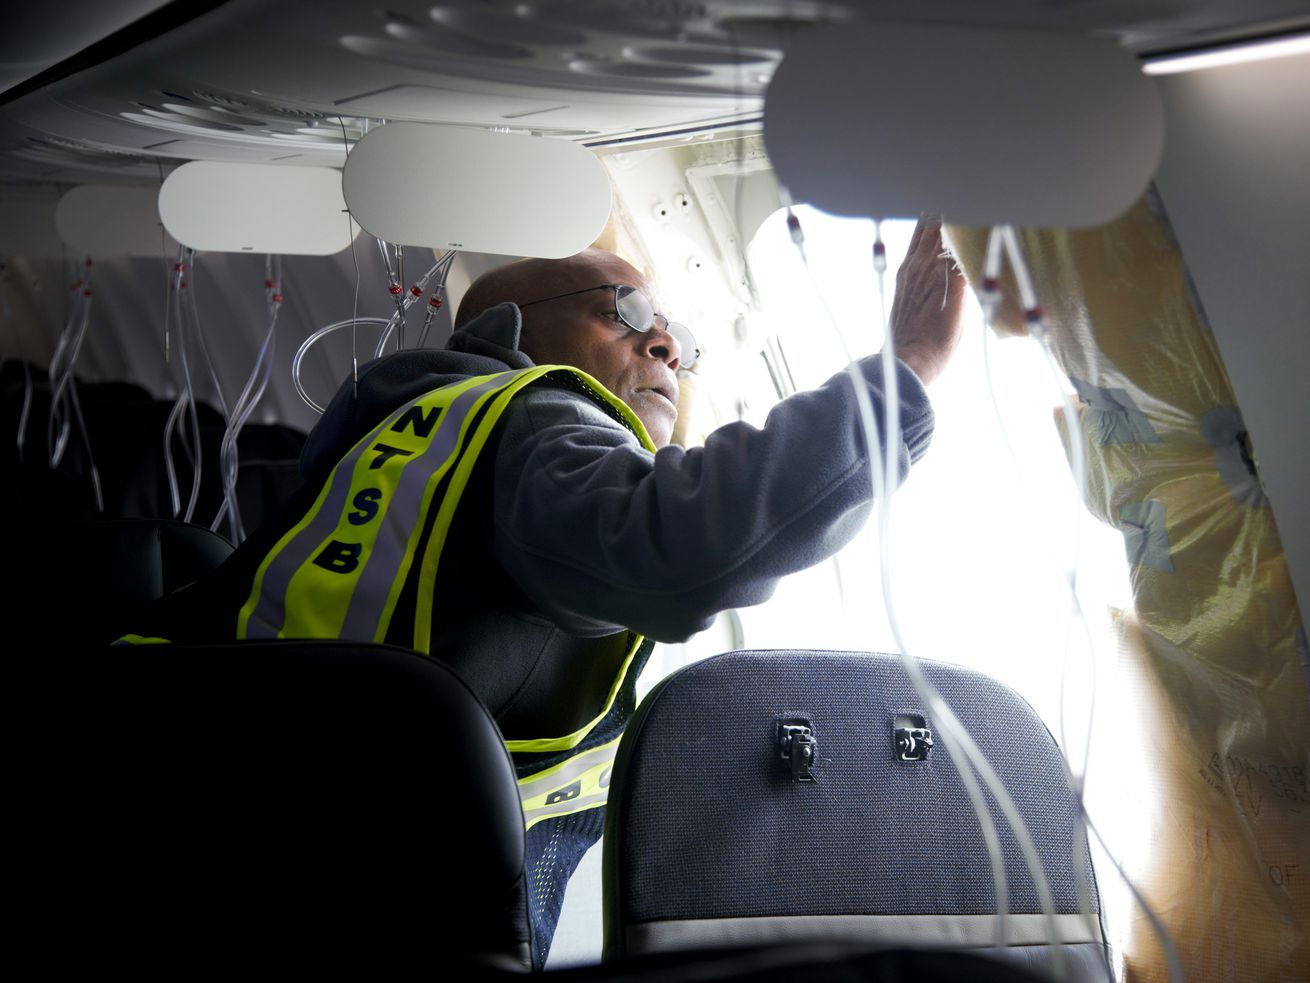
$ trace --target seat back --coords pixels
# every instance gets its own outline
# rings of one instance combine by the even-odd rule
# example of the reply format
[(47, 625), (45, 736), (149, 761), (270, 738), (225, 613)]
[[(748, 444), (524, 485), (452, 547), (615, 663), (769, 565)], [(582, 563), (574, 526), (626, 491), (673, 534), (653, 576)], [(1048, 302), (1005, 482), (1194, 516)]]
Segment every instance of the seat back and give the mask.
[[(604, 856), (606, 955), (615, 956), (663, 949), (830, 939), (891, 946), (917, 945), (989, 948), (996, 939), (994, 884), (981, 829), (943, 740), (897, 659), (883, 655), (827, 652), (731, 652), (687, 667), (662, 682), (640, 706), (618, 752), (609, 797)], [(923, 663), (924, 671), (960, 717), (1017, 804), (1037, 847), (1055, 903), (1057, 929), (1066, 961), (1081, 967), (1072, 978), (1109, 979), (1094, 876), (1080, 828), (1080, 812), (1054, 741), (1028, 705), (1006, 686), (978, 673), (941, 663)], [(1051, 958), (1048, 925), (1015, 838), (995, 809), (1009, 892), (1008, 942), (996, 955), (1041, 966)], [(1091, 918), (1080, 915), (1080, 882), (1090, 894)]]
[(249, 424), (242, 430), (239, 443), (240, 463), (237, 485), (238, 501), (243, 525), (248, 533), (279, 511), (304, 482), (300, 470), (299, 456), (307, 436), (291, 427), (275, 424)]
[(184, 586), (217, 568), (234, 551), (230, 542), (202, 526), (166, 519), (84, 519), (72, 521), (26, 521), (17, 529), (15, 550), (21, 561), (23, 574), (13, 589), (14, 610), (21, 613), (11, 637), (32, 645), (61, 641), (75, 645), (104, 645), (134, 628), (139, 608)]
[(229, 965), (316, 964), (439, 967), (454, 962), (524, 969), (530, 966), (522, 814), (511, 762), (493, 719), (463, 682), (439, 662), (405, 649), (350, 643), (277, 641), (205, 646), (142, 645), (49, 654), (50, 668), (28, 690), (32, 755), (19, 793), (25, 911), (50, 918), (49, 928), (104, 964), (169, 965), (184, 951), (190, 967), (215, 958)]

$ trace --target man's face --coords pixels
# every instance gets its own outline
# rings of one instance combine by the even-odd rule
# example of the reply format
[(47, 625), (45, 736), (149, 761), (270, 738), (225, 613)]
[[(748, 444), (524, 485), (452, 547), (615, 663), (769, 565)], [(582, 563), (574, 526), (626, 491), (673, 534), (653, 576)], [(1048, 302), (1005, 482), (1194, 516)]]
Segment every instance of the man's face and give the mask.
[[(587, 372), (632, 409), (645, 426), (656, 448), (668, 445), (677, 416), (678, 385), (675, 373), (680, 364), (681, 350), (676, 339), (658, 325), (645, 333), (629, 329), (617, 319), (613, 290), (594, 290), (528, 307), (523, 313), (523, 328), (520, 349), (538, 364), (567, 364)], [(637, 286), (660, 309), (649, 282), (624, 260), (604, 255), (570, 272), (571, 286), (562, 286), (554, 294), (611, 283)], [(524, 304), (539, 298), (526, 296), (519, 298)]]

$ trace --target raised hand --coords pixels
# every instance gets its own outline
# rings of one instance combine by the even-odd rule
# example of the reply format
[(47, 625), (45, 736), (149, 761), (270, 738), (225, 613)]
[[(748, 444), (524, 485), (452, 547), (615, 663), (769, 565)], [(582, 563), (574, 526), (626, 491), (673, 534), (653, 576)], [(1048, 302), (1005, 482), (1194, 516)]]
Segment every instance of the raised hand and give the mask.
[(942, 240), (940, 218), (924, 217), (917, 225), (905, 259), (897, 273), (895, 295), (890, 316), (896, 356), (908, 364), (926, 385), (941, 373), (960, 341), (962, 330), (962, 313), (966, 285), (964, 277), (947, 251)]

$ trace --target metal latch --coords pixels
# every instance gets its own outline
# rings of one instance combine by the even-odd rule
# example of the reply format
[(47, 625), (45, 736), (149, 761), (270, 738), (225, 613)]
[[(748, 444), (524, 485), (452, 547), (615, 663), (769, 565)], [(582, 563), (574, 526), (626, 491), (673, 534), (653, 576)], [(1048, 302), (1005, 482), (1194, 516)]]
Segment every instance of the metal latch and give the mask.
[(813, 773), (818, 763), (817, 752), (818, 747), (812, 723), (804, 719), (778, 720), (776, 736), (776, 745), (781, 759), (787, 766), (794, 781), (805, 783), (816, 783), (817, 779)]
[(919, 715), (906, 714), (896, 716), (893, 727), (893, 742), (896, 753), (901, 761), (925, 761), (933, 745), (932, 731), (927, 728), (925, 718)]

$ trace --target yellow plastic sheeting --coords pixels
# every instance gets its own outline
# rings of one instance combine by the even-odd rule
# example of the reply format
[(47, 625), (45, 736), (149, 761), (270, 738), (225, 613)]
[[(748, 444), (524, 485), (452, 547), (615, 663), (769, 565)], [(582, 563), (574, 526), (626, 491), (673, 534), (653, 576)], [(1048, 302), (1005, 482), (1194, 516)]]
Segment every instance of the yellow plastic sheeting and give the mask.
[[(1155, 846), (1132, 876), (1162, 916), (1178, 947), (1188, 980), (1310, 979), (1310, 793), (1310, 715), (1297, 647), (1305, 638), (1272, 513), (1259, 486), (1257, 460), (1215, 343), (1194, 300), (1181, 255), (1156, 203), (1148, 197), (1116, 221), (1096, 230), (1025, 230), (1019, 240), (1047, 318), (1052, 352), (1080, 393), (1079, 411), (1089, 450), (1087, 504), (1093, 513), (1125, 533), (1136, 610), (1119, 616), (1124, 673), (1143, 682), (1129, 745), (1117, 759), (1125, 785), (1142, 782), (1146, 797), (1125, 797), (1141, 814), (1141, 835)], [(1130, 979), (1163, 979), (1163, 958), (1143, 920), (1133, 931), (1124, 954)], [(987, 230), (952, 228), (950, 240), (971, 282), (979, 284)], [(1009, 279), (997, 320), (998, 334), (1026, 333)]]
[[(1307, 980), (1306, 893), (1310, 856), (1304, 762), (1307, 731), (1293, 704), (1303, 690), (1293, 654), (1286, 651), (1288, 669), (1265, 690), (1168, 642), (1124, 612), (1117, 617), (1121, 666), (1118, 692), (1132, 694), (1113, 710), (1127, 725), (1119, 731), (1122, 747), (1102, 750), (1093, 769), (1114, 769), (1124, 801), (1133, 803), (1135, 824), (1150, 844), (1134, 877), (1171, 933), (1188, 980)], [(1136, 916), (1124, 947), (1129, 979), (1165, 979), (1164, 958), (1147, 918)]]

